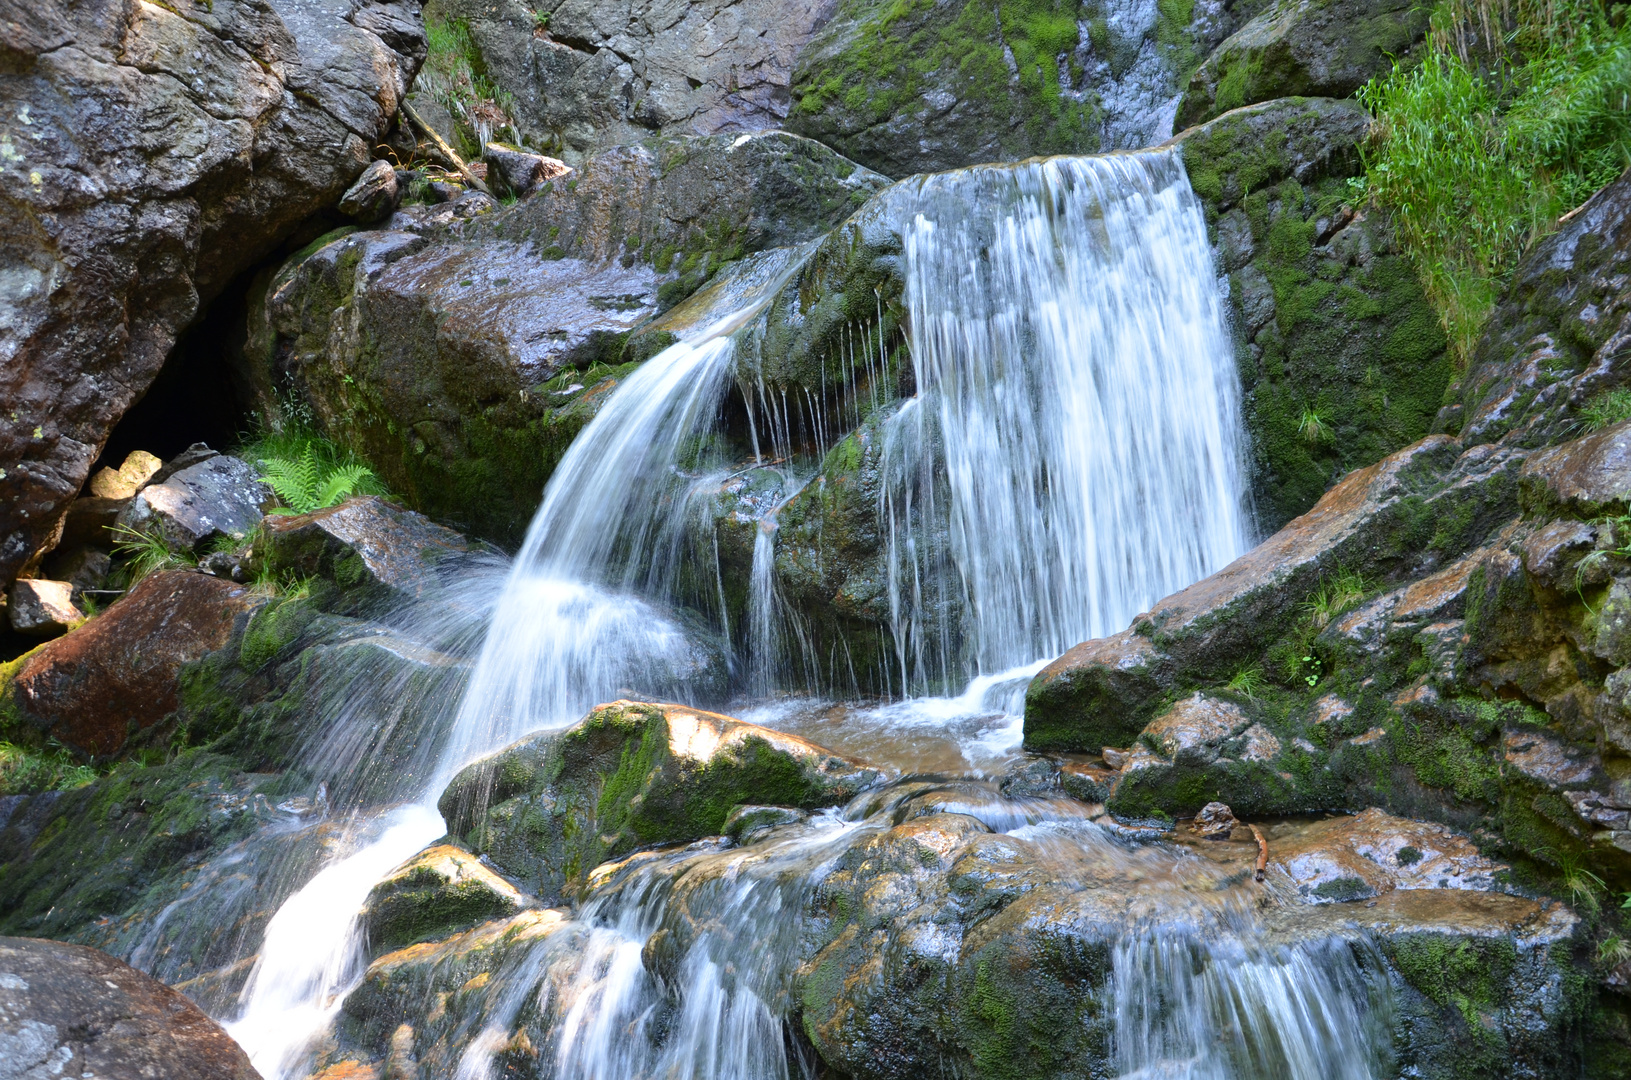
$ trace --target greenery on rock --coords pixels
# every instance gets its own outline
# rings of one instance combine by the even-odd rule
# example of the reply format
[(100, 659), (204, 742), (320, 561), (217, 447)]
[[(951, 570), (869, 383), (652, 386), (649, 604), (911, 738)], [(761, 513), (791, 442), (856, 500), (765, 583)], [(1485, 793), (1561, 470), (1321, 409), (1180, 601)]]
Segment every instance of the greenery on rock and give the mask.
[(418, 89), (429, 93), (454, 119), (456, 139), (455, 149), (469, 160), (480, 160), (485, 144), (501, 137), (506, 131), (518, 142), (519, 136), (512, 116), (513, 99), (509, 92), (493, 84), (487, 76), (480, 52), (472, 39), (468, 23), (461, 19), (445, 16), (433, 2), (424, 14), (428, 51), (418, 82)]
[(1499, 6), (1477, 0), (1448, 0), (1434, 15), (1428, 50), (1419, 66), (1402, 63), (1361, 90), (1361, 98), (1381, 122), (1363, 183), (1376, 204), (1392, 212), (1399, 236), (1412, 255), (1458, 359), (1465, 364), (1502, 287), (1526, 247), (1555, 228), (1559, 218), (1631, 165), (1631, 19), (1603, 0), (1521, 0)]

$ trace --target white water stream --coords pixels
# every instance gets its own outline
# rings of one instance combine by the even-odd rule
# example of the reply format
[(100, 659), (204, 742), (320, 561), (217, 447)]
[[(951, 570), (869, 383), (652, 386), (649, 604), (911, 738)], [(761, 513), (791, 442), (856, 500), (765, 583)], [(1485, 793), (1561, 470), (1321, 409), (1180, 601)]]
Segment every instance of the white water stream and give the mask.
[[(1079, 640), (1117, 630), (1160, 597), (1222, 566), (1246, 547), (1238, 386), (1200, 208), (1174, 153), (1153, 152), (974, 169), (917, 180), (905, 236), (906, 309), (918, 393), (887, 421), (880, 507), (898, 682), (920, 696), (850, 712), (864, 728), (941, 730), (970, 762), (1000, 761), (1017, 749), (1023, 686), (1044, 663)], [(747, 267), (716, 320), (626, 378), (562, 459), (493, 612), (488, 632), (421, 799), (360, 825), (350, 846), (285, 903), (271, 922), (232, 1029), (268, 1080), (306, 1076), (312, 1046), (363, 969), (357, 912), (375, 882), (444, 831), (434, 800), (462, 766), (525, 735), (570, 724), (596, 703), (630, 692), (682, 700), (724, 680), (720, 646), (673, 604), (694, 497), (710, 480), (690, 465), (719, 422), (736, 342), (807, 250), (770, 255)], [(494, 1075), (493, 1054), (527, 1008), (548, 1024), (547, 1074), (567, 1080), (786, 1080), (808, 1068), (787, 1035), (788, 995), (809, 890), (847, 845), (888, 825), (873, 811), (823, 817), (804, 836), (745, 854), (712, 895), (715, 928), (688, 944), (666, 980), (650, 972), (641, 952), (668, 912), (657, 863), (586, 906), (496, 991), (488, 1031), (471, 1043), (458, 1072), (463, 1080)], [(1368, 1076), (1366, 1059), (1329, 1035), (1365, 1008), (1341, 963), (1191, 944), (1191, 965), (1132, 935), (1115, 960), (1115, 1065), (1123, 1077), (1246, 1078), (1239, 1051), (1217, 1051), (1219, 1033), (1301, 1025), (1263, 1074), (1295, 1080)], [(746, 674), (761, 694), (801, 667), (762, 653), (780, 648), (774, 517), (761, 523), (753, 556)], [(1053, 809), (1007, 808), (990, 826), (1026, 828)], [(790, 446), (785, 400), (771, 440)]]

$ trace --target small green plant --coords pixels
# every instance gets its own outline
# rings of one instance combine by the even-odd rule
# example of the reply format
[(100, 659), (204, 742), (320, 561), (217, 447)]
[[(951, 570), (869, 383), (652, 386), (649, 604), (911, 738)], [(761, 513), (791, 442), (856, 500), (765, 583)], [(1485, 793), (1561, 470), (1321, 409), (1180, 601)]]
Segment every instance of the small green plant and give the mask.
[(153, 573), (162, 570), (196, 565), (190, 555), (173, 550), (157, 532), (146, 532), (124, 525), (116, 525), (111, 530), (115, 535), (114, 554), (122, 560), (124, 585), (128, 588)]
[(59, 746), (42, 749), (31, 749), (0, 739), (0, 796), (72, 789), (86, 785), (98, 778), (94, 767), (76, 762), (66, 748)]
[(534, 15), (535, 28), (540, 30), (547, 29), (550, 23), (551, 17), (551, 13), (546, 11), (536, 11)]
[(272, 513), (307, 513), (337, 504), (365, 487), (376, 478), (370, 469), (355, 463), (325, 466), (319, 461), (315, 447), (308, 444), (298, 458), (268, 458), (260, 461), (263, 473), (260, 479), (269, 485), (285, 505)]
[(1262, 687), (1264, 681), (1261, 669), (1255, 666), (1240, 669), (1230, 680), (1226, 688), (1230, 691), (1249, 698), (1255, 698)]
[(1304, 667), (1303, 681), (1311, 688), (1316, 687), (1322, 676), (1322, 660), (1315, 654), (1311, 653), (1302, 657), (1301, 661)]
[(1404, 845), (1396, 853), (1396, 862), (1403, 867), (1410, 867), (1421, 861), (1423, 857), (1422, 851), (1411, 845)]
[(1594, 432), (1631, 419), (1631, 388), (1622, 387), (1605, 391), (1595, 396), (1580, 411), (1580, 424), (1585, 432)]
[(1362, 575), (1344, 568), (1322, 581), (1318, 590), (1305, 606), (1315, 630), (1322, 630), (1338, 617), (1364, 598), (1369, 591), (1369, 584)]
[(1603, 880), (1595, 874), (1581, 866), (1577, 858), (1565, 858), (1560, 861), (1559, 869), (1561, 873), (1563, 887), (1569, 890), (1574, 905), (1590, 912), (1596, 912), (1600, 905), (1598, 893), (1607, 889)]
[(1334, 435), (1327, 420), (1316, 409), (1303, 409), (1297, 432), (1310, 444), (1315, 445), (1334, 441)]
[(1612, 968), (1631, 959), (1631, 943), (1616, 934), (1610, 934), (1599, 943), (1597, 949), (1597, 960), (1600, 965)]

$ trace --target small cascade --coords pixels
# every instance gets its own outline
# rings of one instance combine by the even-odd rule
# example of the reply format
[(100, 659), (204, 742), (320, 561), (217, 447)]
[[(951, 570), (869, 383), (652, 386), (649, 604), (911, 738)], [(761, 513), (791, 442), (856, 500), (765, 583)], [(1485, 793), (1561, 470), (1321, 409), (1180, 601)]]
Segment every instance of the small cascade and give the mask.
[(1229, 562), (1248, 546), (1238, 379), (1201, 210), (1175, 152), (1146, 152), (976, 168), (922, 178), (906, 240), (906, 291), (918, 396), (889, 420), (884, 448), (888, 483), (880, 508), (889, 545), (891, 607), (900, 678), (915, 692), (948, 688), (1057, 655), (1080, 641), (1120, 630), (1151, 603)]

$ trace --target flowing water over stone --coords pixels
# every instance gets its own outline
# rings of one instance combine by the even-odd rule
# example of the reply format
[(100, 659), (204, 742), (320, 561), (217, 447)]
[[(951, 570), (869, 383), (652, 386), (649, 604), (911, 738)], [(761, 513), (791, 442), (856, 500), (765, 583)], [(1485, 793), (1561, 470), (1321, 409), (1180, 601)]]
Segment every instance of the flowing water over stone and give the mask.
[[(1105, 958), (1085, 984), (1099, 1076), (1352, 1078), (1381, 1074), (1387, 1000), (1381, 966), (1359, 937), (1267, 932), (1245, 882), (1251, 851), (1205, 855), (1097, 820), (1102, 808), (1057, 796), (1028, 796), (990, 779), (1018, 765), (1023, 685), (1046, 661), (1081, 639), (1117, 630), (1156, 599), (1220, 567), (1246, 546), (1238, 385), (1200, 211), (1175, 152), (1155, 152), (972, 169), (910, 181), (902, 220), (908, 335), (918, 393), (884, 421), (884, 482), (879, 503), (894, 641), (893, 683), (918, 695), (876, 704), (808, 698), (816, 668), (775, 580), (776, 511), (812, 479), (808, 462), (842, 436), (818, 402), (798, 403), (731, 379), (736, 348), (759, 333), (763, 305), (811, 253), (810, 246), (749, 259), (699, 307), (685, 336), (625, 379), (563, 459), (491, 613), (456, 710), (445, 715), (395, 805), (361, 813), (323, 868), (272, 917), (232, 1028), (269, 1079), (307, 1075), (314, 1043), (360, 978), (365, 955), (356, 913), (374, 882), (447, 828), (431, 804), (462, 766), (525, 735), (570, 724), (597, 702), (624, 695), (697, 703), (746, 685), (745, 717), (896, 770), (900, 778), (837, 809), (681, 849), (639, 854), (591, 873), (575, 914), (530, 920), (536, 940), (504, 962), (454, 1036), (460, 1078), (508, 1075), (524, 1060), (529, 1075), (581, 1078), (684, 1076), (775, 1080), (806, 1075), (844, 1048), (810, 1019), (813, 953), (835, 948), (837, 885), (877, 871), (867, 853), (919, 822), (1014, 844), (1058, 885), (1116, 899), (1117, 915), (1069, 930), (1076, 949)], [(740, 465), (715, 449), (726, 401), (742, 394), (756, 467), (782, 469), (783, 492), (757, 523), (746, 627), (730, 626), (723, 579), (699, 588), (694, 560), (702, 499)], [(950, 964), (974, 916), (950, 905), (945, 923), (920, 928), (906, 947)], [(944, 887), (928, 856), (907, 872), (920, 890)], [(851, 367), (883, 363), (866, 345)]]

